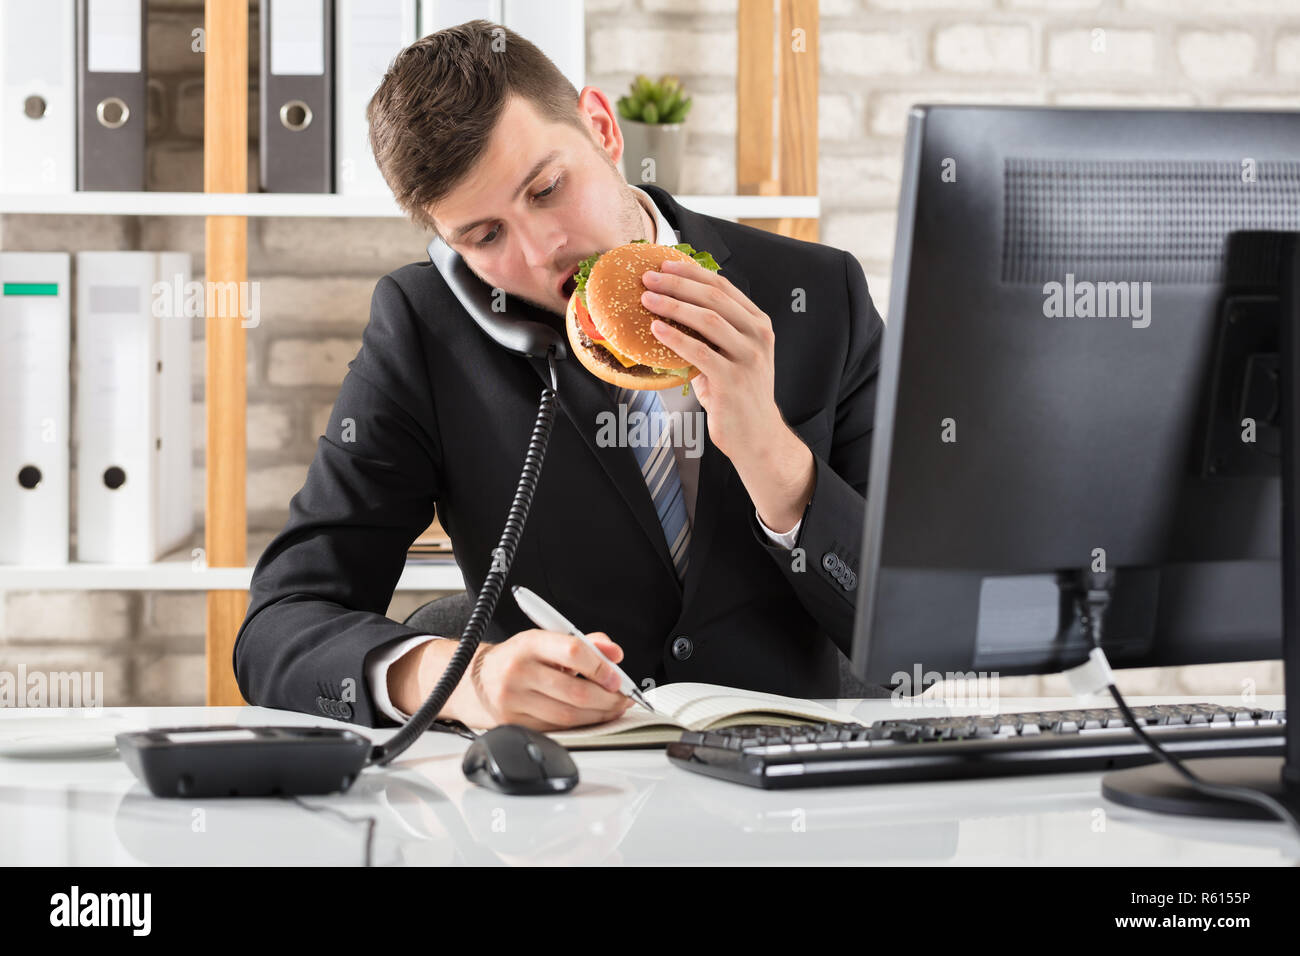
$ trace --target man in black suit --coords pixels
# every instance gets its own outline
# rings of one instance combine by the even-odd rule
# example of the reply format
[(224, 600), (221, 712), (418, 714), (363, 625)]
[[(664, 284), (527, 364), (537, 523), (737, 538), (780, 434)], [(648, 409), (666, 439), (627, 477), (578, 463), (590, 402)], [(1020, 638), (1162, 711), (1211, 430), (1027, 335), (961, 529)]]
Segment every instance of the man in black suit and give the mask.
[[(629, 707), (607, 662), (570, 636), (534, 628), (509, 596), (509, 585), (524, 584), (553, 603), (639, 684), (702, 681), (801, 697), (836, 697), (839, 651), (850, 651), (882, 325), (858, 262), (848, 253), (691, 212), (657, 186), (630, 187), (616, 167), (623, 140), (608, 99), (592, 86), (577, 93), (537, 48), (509, 30), (474, 21), (421, 39), (397, 57), (370, 105), (371, 140), (379, 166), (403, 209), (449, 242), (483, 281), (546, 311), (561, 331), (573, 268), (591, 254), (638, 239), (665, 244), (684, 242), (714, 255), (720, 273), (692, 264), (645, 275), (647, 309), (701, 333), (704, 343), (666, 325), (655, 334), (702, 371), (679, 400), (680, 385), (651, 395), (708, 419), (692, 455), (688, 429), (672, 434), (671, 454), (644, 473), (632, 448), (599, 439), (601, 423), (618, 414), (617, 395), (573, 358), (556, 363), (559, 409), (533, 502), (501, 600), (472, 665), (440, 715), (479, 727), (512, 721), (545, 730), (609, 720)], [(480, 330), (429, 262), (396, 269), (377, 284), (361, 349), (349, 368), (303, 488), (291, 501), (289, 522), (259, 559), (233, 657), (238, 684), (248, 702), (385, 726), (404, 720), (432, 690), (456, 645), (385, 618), (409, 545), (439, 514), (472, 599), (487, 577), (516, 485), (549, 365), (502, 350)], [(682, 532), (671, 543), (660, 490), (672, 481)]]

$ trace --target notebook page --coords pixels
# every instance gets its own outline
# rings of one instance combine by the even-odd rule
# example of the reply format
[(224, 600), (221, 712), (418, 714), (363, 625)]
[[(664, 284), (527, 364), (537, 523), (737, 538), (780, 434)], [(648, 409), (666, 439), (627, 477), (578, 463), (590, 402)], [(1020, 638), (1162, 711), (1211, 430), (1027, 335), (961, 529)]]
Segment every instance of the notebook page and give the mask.
[(587, 727), (555, 732), (566, 740), (582, 740), (652, 727), (701, 730), (719, 720), (756, 711), (760, 716), (752, 722), (760, 723), (767, 722), (761, 715), (771, 713), (817, 720), (844, 722), (851, 719), (844, 714), (812, 701), (705, 683), (684, 682), (657, 686), (643, 694), (658, 714), (651, 714), (637, 703), (616, 720)]
[(562, 735), (565, 740), (579, 740), (617, 734), (631, 730), (638, 730), (651, 727), (660, 727), (681, 731), (684, 727), (676, 723), (653, 698), (656, 688), (643, 694), (655, 709), (658, 714), (652, 714), (638, 703), (634, 703), (624, 714), (614, 720), (599, 724), (553, 732), (553, 737)]
[(843, 722), (847, 718), (841, 713), (813, 701), (718, 685), (685, 682), (663, 685), (647, 693), (646, 697), (655, 708), (672, 716), (676, 723), (693, 730), (701, 730), (724, 718), (750, 712), (767, 712), (816, 720)]

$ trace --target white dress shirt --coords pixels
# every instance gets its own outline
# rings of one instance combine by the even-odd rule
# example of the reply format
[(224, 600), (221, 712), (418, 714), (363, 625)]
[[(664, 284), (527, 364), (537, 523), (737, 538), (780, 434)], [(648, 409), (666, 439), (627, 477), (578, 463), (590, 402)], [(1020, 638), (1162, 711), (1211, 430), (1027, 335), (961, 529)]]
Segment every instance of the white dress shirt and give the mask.
[[(410, 650), (434, 639), (460, 639), (430, 635), (417, 635), (397, 642), (375, 655), (366, 668), (366, 677), (378, 710), (400, 724), (410, 718), (394, 706), (388, 694), (387, 681), (388, 668)], [(689, 449), (679, 434), (674, 436), (673, 447), (690, 524), (695, 526), (695, 505), (704, 435), (700, 428), (691, 437), (694, 447)], [(681, 418), (703, 412), (693, 389), (683, 396), (680, 383), (657, 391), (665, 412), (681, 411)], [(652, 199), (643, 189), (633, 186), (634, 195), (656, 222), (656, 244), (670, 246), (678, 244), (681, 240)], [(759, 525), (772, 541), (789, 549), (793, 548), (801, 526), (801, 520), (787, 533), (777, 533), (763, 523), (755, 509), (755, 515)]]

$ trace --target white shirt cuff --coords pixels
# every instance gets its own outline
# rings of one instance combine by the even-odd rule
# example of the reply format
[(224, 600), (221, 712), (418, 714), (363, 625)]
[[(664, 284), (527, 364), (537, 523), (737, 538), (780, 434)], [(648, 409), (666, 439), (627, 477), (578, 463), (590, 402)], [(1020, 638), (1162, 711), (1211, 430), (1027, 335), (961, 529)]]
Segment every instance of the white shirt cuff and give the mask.
[(432, 635), (417, 635), (396, 642), (368, 662), (366, 666), (366, 676), (376, 707), (380, 712), (399, 723), (405, 723), (411, 716), (399, 710), (392, 702), (388, 693), (387, 674), (389, 667), (411, 649), (437, 639), (447, 639)]
[(781, 545), (788, 549), (793, 549), (796, 540), (802, 523), (802, 517), (791, 530), (785, 533), (778, 533), (767, 527), (758, 514), (757, 508), (755, 510), (755, 516), (758, 523), (763, 530), (773, 542)]

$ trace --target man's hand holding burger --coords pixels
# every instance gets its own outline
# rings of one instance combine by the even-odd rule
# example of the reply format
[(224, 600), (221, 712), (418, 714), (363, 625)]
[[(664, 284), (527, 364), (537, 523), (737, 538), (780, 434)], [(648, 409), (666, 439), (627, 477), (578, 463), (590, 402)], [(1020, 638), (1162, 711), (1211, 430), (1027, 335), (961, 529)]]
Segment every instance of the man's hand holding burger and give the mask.
[(701, 372), (693, 380), (696, 395), (707, 414), (708, 438), (733, 462), (764, 524), (779, 534), (792, 529), (802, 516), (814, 487), (815, 465), (812, 453), (785, 422), (774, 400), (774, 335), (770, 318), (723, 276), (687, 259), (665, 259), (658, 271), (648, 270), (640, 276), (646, 289), (640, 301), (650, 311), (693, 329), (705, 342), (657, 319), (649, 327), (657, 339)]
[(574, 286), (566, 314), (566, 328), (573, 353), (594, 376), (621, 387), (656, 390), (693, 381), (712, 442), (733, 462), (765, 525), (780, 534), (791, 530), (800, 519), (812, 494), (816, 471), (812, 453), (785, 423), (774, 399), (774, 339), (770, 318), (723, 276), (710, 253), (696, 251), (688, 244), (667, 247), (638, 240), (584, 259), (571, 281)]

